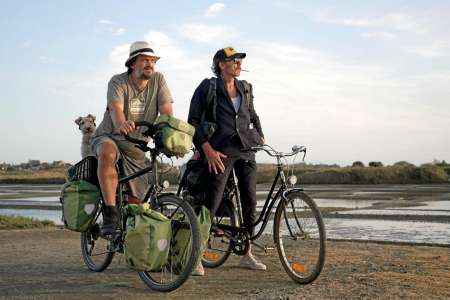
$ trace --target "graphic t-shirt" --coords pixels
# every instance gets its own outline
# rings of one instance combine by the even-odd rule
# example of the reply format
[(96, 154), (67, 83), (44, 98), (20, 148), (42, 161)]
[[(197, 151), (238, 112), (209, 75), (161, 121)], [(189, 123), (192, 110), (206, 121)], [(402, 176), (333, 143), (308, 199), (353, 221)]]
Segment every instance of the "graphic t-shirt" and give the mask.
[[(108, 84), (107, 97), (107, 102), (108, 106), (113, 103), (118, 102), (124, 105), (124, 113), (127, 120), (138, 121), (145, 120), (153, 124), (158, 115), (158, 107), (167, 103), (172, 102), (172, 97), (162, 73), (154, 72), (148, 82), (148, 86), (143, 91), (139, 91), (126, 72), (112, 77)], [(132, 151), (135, 149), (134, 144), (128, 143), (120, 133), (118, 129), (114, 126), (109, 109), (107, 107), (102, 121), (99, 125), (96, 131), (95, 136), (105, 135), (109, 136), (115, 140), (121, 150)], [(144, 128), (130, 135), (136, 138), (149, 140), (140, 133), (146, 128)]]

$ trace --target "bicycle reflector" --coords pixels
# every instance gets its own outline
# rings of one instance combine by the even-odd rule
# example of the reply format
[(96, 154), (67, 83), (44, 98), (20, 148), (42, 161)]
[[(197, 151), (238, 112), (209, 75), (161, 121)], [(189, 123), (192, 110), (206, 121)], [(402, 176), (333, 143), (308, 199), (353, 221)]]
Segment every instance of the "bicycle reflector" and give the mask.
[(211, 252), (207, 251), (205, 251), (204, 256), (206, 259), (211, 260), (217, 260), (219, 257), (220, 256), (216, 253)]
[(292, 263), (291, 266), (293, 270), (299, 273), (304, 273), (305, 271), (305, 269), (303, 265), (296, 263)]

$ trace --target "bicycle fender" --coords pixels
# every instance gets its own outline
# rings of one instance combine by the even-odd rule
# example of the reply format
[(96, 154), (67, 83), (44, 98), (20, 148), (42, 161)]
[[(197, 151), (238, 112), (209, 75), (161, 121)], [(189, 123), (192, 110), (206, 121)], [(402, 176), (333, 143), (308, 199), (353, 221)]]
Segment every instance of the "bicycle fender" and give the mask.
[(284, 199), (282, 200), (286, 200), (287, 196), (291, 193), (299, 192), (303, 192), (305, 190), (302, 188), (290, 188), (292, 189), (288, 189), (284, 191), (283, 192), (281, 196)]

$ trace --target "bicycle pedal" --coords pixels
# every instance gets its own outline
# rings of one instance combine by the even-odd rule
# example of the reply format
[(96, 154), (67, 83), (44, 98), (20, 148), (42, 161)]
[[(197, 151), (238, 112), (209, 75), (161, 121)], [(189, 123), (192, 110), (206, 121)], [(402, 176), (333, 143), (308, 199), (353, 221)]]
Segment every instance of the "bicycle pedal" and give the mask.
[(270, 252), (274, 250), (275, 250), (275, 248), (270, 246), (261, 244), (254, 241), (253, 240), (252, 245), (253, 245), (262, 250), (266, 253)]

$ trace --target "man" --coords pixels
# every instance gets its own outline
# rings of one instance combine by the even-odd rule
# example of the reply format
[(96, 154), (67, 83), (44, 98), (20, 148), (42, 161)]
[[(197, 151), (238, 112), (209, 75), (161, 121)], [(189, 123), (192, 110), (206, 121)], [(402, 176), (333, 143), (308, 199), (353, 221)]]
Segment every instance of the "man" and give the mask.
[[(207, 161), (210, 174), (206, 194), (207, 206), (213, 217), (219, 207), (227, 180), (234, 168), (238, 179), (240, 194), (242, 198), (244, 226), (248, 229), (250, 235), (254, 232), (252, 226), (255, 222), (256, 202), (256, 165), (254, 152), (248, 149), (252, 146), (264, 143), (263, 135), (259, 119), (254, 109), (252, 92), (242, 82), (236, 79), (240, 74), (242, 61), (246, 54), (236, 52), (231, 46), (218, 50), (214, 56), (212, 69), (217, 77), (216, 79), (206, 79), (197, 87), (192, 98), (190, 108), (188, 120), (196, 129), (194, 141), (196, 147)], [(240, 262), (241, 266), (252, 269), (265, 270), (266, 266), (255, 259), (250, 250), (242, 258)], [(211, 80), (215, 80), (216, 86), (216, 93), (215, 114), (211, 112), (215, 105), (207, 103)], [(195, 271), (196, 275), (202, 275), (204, 271), (200, 263)]]
[[(145, 157), (145, 153), (139, 149), (132, 143), (125, 140), (124, 135), (128, 135), (141, 139), (146, 139), (140, 130), (136, 130), (134, 122), (144, 120), (153, 123), (157, 117), (158, 113), (173, 115), (172, 97), (162, 73), (155, 72), (155, 64), (160, 58), (153, 50), (147, 42), (137, 41), (131, 45), (128, 59), (126, 60), (125, 65), (128, 69), (126, 72), (113, 76), (109, 82), (107, 93), (107, 106), (103, 120), (97, 129), (91, 144), (93, 152), (98, 157), (98, 168), (97, 173), (102, 193), (106, 206), (104, 210), (103, 223), (101, 234), (105, 236), (112, 235), (116, 229), (118, 216), (115, 197), (118, 183), (118, 175), (116, 169), (116, 164), (120, 157), (124, 175), (129, 175), (149, 165), (149, 160)], [(140, 203), (143, 199), (150, 180), (147, 176), (141, 176), (129, 182), (128, 202), (133, 203)]]

